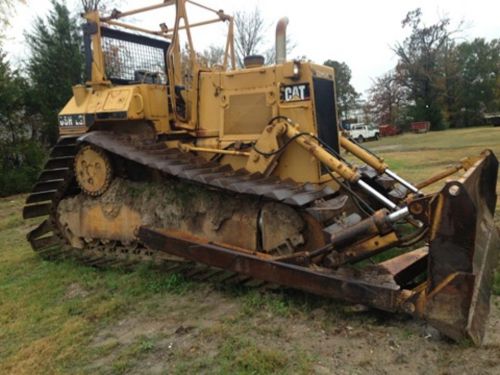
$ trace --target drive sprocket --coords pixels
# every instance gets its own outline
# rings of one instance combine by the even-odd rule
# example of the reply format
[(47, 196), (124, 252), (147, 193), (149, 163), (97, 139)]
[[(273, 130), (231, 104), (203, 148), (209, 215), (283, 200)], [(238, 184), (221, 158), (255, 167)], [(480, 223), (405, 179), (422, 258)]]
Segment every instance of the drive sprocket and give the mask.
[(113, 170), (110, 158), (105, 151), (90, 145), (88, 145), (81, 148), (78, 152), (75, 158), (75, 174), (77, 182), (82, 191), (91, 196), (101, 196), (109, 187), (113, 178)]

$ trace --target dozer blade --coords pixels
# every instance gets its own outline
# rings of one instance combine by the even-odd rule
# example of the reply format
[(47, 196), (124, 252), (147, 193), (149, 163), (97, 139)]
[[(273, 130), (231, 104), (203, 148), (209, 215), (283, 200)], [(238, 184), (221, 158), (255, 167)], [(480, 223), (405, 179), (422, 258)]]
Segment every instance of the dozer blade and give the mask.
[(448, 182), (431, 203), (431, 226), (427, 286), (422, 295), (424, 301), (421, 312), (424, 318), (442, 333), (458, 341), (470, 338), (476, 345), (481, 344), (489, 311), (490, 294), (500, 249), (499, 233), (493, 220), (496, 203), (496, 186), (498, 170), (498, 161), (492, 152), (484, 151), (480, 160), (460, 179)]

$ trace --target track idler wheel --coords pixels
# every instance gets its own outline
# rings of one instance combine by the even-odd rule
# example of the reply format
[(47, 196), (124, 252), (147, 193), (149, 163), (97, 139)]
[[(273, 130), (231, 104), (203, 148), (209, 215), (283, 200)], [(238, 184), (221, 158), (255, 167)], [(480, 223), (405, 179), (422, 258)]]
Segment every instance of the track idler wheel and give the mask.
[(101, 196), (109, 187), (113, 177), (113, 171), (110, 159), (106, 152), (100, 149), (90, 145), (88, 145), (81, 148), (78, 152), (75, 158), (75, 174), (77, 182), (82, 191), (91, 196)]

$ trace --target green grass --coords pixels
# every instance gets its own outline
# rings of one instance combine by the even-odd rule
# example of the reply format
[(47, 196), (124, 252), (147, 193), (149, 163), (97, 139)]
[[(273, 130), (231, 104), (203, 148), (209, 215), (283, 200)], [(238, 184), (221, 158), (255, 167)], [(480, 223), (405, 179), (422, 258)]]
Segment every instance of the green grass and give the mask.
[(499, 270), (497, 266), (497, 270), (495, 274), (493, 288), (493, 293), (497, 295), (500, 295), (500, 268)]
[(193, 374), (209, 371), (210, 373), (223, 374), (288, 374), (292, 373), (299, 374), (306, 374), (310, 373), (310, 365), (312, 361), (312, 357), (297, 350), (297, 356), (292, 358), (287, 355), (278, 348), (266, 347), (256, 344), (254, 339), (245, 338), (243, 333), (242, 337), (234, 335), (224, 338), (224, 342), (214, 356), (201, 358), (193, 356), (187, 355), (181, 365), (176, 368), (174, 373), (179, 375), (188, 373)]
[[(480, 127), (422, 134), (404, 134), (399, 136), (383, 138), (379, 141), (365, 144), (369, 149), (382, 156), (394, 171), (414, 182), (421, 181), (468, 156), (476, 156), (486, 149), (492, 150), (499, 159), (500, 157), (500, 127)], [(496, 271), (493, 289), (494, 294), (500, 295), (500, 270)], [(495, 222), (500, 228), (500, 200), (497, 200)], [(500, 172), (497, 179), (497, 195), (500, 195)], [(440, 185), (439, 183), (427, 189), (427, 191), (435, 191)]]
[[(24, 238), (32, 223), (18, 220), (24, 196), (0, 199), (0, 235), (2, 246), (0, 254), (0, 373), (23, 374), (46, 373), (87, 373), (120, 374), (134, 372), (146, 359), (165, 348), (161, 334), (139, 335), (130, 342), (123, 343), (113, 335), (96, 346), (95, 337), (127, 316), (139, 316), (147, 322), (153, 319), (162, 319), (167, 309), (182, 321), (185, 316), (196, 315), (202, 320), (207, 308), (199, 304), (211, 287), (193, 283), (176, 274), (166, 275), (145, 266), (132, 273), (115, 270), (100, 271), (70, 262), (45, 262), (35, 255)], [(214, 323), (216, 327), (224, 325), (223, 332), (217, 340), (207, 336), (204, 343), (215, 351), (208, 363), (199, 352), (177, 352), (173, 373), (192, 373), (200, 368), (210, 369), (215, 373), (229, 373), (249, 374), (274, 372), (281, 373), (299, 372), (309, 373), (308, 355), (298, 347), (294, 353), (284, 353), (281, 349), (259, 344), (257, 340), (240, 338), (244, 330), (253, 330), (247, 325), (238, 323), (241, 317), (257, 315), (260, 309), (278, 314), (289, 315), (284, 296), (275, 299), (265, 294), (226, 291), (228, 298), (242, 302), (231, 322)], [(104, 363), (96, 368), (91, 365), (104, 359)], [(277, 330), (270, 329), (267, 335), (275, 335)]]
[[(467, 156), (478, 156), (484, 149), (490, 149), (500, 158), (500, 127), (485, 127), (483, 128), (472, 128), (422, 134), (405, 134), (394, 137), (386, 137), (376, 142), (366, 143), (367, 147), (384, 158), (393, 170), (412, 181), (418, 182), (441, 170)], [(500, 193), (500, 183), (496, 191)]]
[[(24, 196), (0, 198), (0, 374), (37, 374), (48, 373), (105, 374), (148, 373), (148, 369), (158, 367), (160, 373), (266, 374), (313, 373), (317, 361), (327, 362), (332, 350), (339, 353), (337, 346), (320, 354), (314, 347), (326, 332), (341, 332), (383, 325), (386, 329), (387, 317), (380, 320), (378, 314), (359, 315), (346, 312), (346, 305), (335, 301), (318, 298), (306, 293), (284, 290), (264, 292), (237, 287), (220, 287), (191, 282), (179, 275), (166, 275), (145, 266), (133, 273), (114, 270), (100, 271), (70, 262), (45, 262), (34, 254), (24, 237), (35, 222), (20, 219)], [(486, 128), (420, 135), (405, 135), (366, 144), (384, 156), (400, 174), (418, 180), (467, 154), (477, 154), (482, 148), (492, 148), (500, 156), (500, 129)], [(405, 326), (399, 334), (404, 341), (418, 338), (414, 328)], [(494, 292), (500, 295), (500, 275), (495, 275)], [(298, 338), (291, 335), (300, 327), (304, 330)]]
[[(230, 374), (311, 374), (311, 366), (315, 359), (314, 353), (308, 352), (298, 345), (292, 345), (289, 351), (285, 351), (280, 343), (286, 339), (289, 328), (276, 323), (270, 324), (263, 323), (262, 319), (271, 317), (274, 305), (269, 299), (265, 298), (265, 302), (248, 302), (260, 298), (250, 291), (250, 296), (243, 294), (233, 297), (242, 302), (242, 308), (234, 315), (226, 318), (215, 324), (211, 325), (200, 331), (198, 338), (200, 345), (206, 345), (213, 341), (222, 342), (217, 351), (203, 357), (189, 351), (175, 353), (181, 356), (179, 366), (175, 368), (174, 374), (199, 373)], [(289, 317), (298, 316), (288, 310), (285, 315)], [(282, 309), (275, 314), (283, 314)], [(254, 319), (260, 324), (253, 324)]]

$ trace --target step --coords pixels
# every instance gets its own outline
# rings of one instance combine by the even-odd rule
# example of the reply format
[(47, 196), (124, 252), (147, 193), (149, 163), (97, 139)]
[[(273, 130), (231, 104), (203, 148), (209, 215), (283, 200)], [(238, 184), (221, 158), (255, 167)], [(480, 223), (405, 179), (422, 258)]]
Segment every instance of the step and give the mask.
[(23, 207), (23, 218), (26, 219), (34, 218), (43, 216), (48, 215), (51, 211), (52, 207), (52, 203), (44, 203), (40, 204), (36, 204), (28, 206)]
[(50, 190), (41, 192), (37, 193), (34, 193), (28, 196), (27, 201), (26, 199), (26, 204), (38, 203), (40, 202), (51, 201), (56, 195), (57, 194), (57, 190)]

